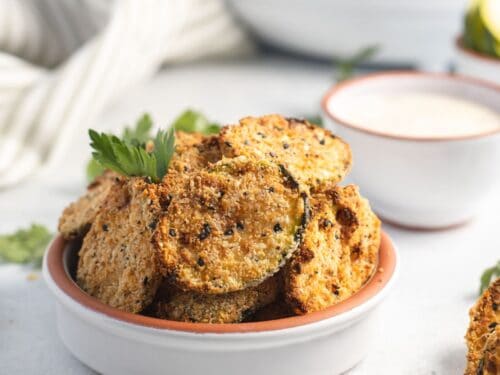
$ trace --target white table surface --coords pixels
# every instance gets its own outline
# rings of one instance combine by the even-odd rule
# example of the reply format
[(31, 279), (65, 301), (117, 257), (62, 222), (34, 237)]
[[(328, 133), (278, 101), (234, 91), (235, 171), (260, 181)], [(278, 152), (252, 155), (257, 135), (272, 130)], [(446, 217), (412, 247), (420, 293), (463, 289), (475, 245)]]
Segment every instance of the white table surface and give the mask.
[[(465, 361), (465, 346), (463, 338), (468, 322), (468, 310), (477, 296), (478, 280), (483, 269), (495, 263), (500, 254), (499, 218), (500, 200), (497, 195), (474, 221), (465, 227), (441, 232), (411, 232), (385, 225), (385, 229), (392, 237), (400, 253), (400, 276), (393, 292), (383, 305), (377, 344), (367, 358), (348, 374), (462, 374)], [(243, 116), (277, 112), (289, 115), (300, 115), (317, 112), (321, 95), (332, 82), (333, 72), (328, 66), (266, 58), (242, 63), (208, 63), (168, 69), (143, 86), (129, 90), (91, 126), (102, 129), (119, 129), (124, 122), (131, 122), (145, 110), (150, 112), (160, 125), (165, 126), (177, 114), (188, 106), (204, 111), (211, 119), (227, 122)], [(20, 266), (4, 265), (0, 267), (0, 374), (93, 374), (92, 370), (79, 363), (63, 346), (57, 335), (54, 301), (42, 279), (30, 281), (26, 278), (30, 271)], [(29, 182), (10, 190), (0, 192), (0, 234), (37, 221), (55, 230), (58, 217), (65, 205), (84, 190), (84, 166), (89, 154), (85, 125), (68, 149), (67, 157), (47, 173), (32, 178)]]

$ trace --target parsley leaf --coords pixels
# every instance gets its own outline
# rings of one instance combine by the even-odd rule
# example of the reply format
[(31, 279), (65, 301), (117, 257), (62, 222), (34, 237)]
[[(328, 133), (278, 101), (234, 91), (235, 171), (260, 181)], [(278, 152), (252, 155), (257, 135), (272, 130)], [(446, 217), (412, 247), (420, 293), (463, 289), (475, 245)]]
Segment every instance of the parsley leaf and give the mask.
[(150, 115), (146, 113), (136, 122), (135, 128), (131, 128), (127, 127), (124, 129), (122, 137), (124, 141), (130, 144), (137, 145), (143, 145), (147, 143), (152, 137), (150, 133), (153, 123)]
[(89, 183), (91, 182), (97, 177), (103, 174), (105, 170), (105, 168), (97, 161), (93, 158), (91, 158), (88, 162), (86, 168), (86, 172), (87, 180)]
[(313, 124), (319, 127), (324, 127), (322, 117), (319, 115), (313, 115), (305, 117), (307, 118), (305, 119), (312, 124)]
[(89, 128), (89, 135), (91, 139), (91, 147), (95, 150), (92, 154), (94, 159), (96, 160), (105, 168), (113, 170), (125, 176), (137, 176), (150, 177), (153, 182), (159, 182), (167, 172), (169, 163), (175, 147), (175, 136), (173, 128), (170, 128), (167, 132), (159, 131), (153, 141), (155, 147), (151, 152), (147, 152), (143, 145), (135, 145), (127, 142), (111, 134), (99, 133)]
[(484, 271), (480, 279), (480, 289), (479, 294), (482, 294), (489, 286), (492, 280), (496, 278), (496, 277), (500, 277), (500, 261), (498, 261), (496, 265), (489, 268)]
[(367, 61), (377, 53), (379, 49), (379, 45), (372, 45), (374, 46), (369, 46), (362, 49), (355, 54), (353, 56), (338, 63), (337, 72), (337, 81), (340, 82), (348, 79), (352, 77), (354, 73), (354, 69), (361, 64)]
[[(131, 145), (145, 147), (147, 142), (152, 139), (151, 130), (153, 123), (149, 114), (145, 113), (136, 122), (135, 127), (131, 128), (126, 126), (122, 134), (123, 141)], [(93, 158), (87, 163), (86, 172), (88, 182), (92, 182), (97, 177), (103, 173), (105, 169), (100, 162), (99, 162)]]
[(6, 262), (24, 264), (32, 263), (36, 267), (40, 267), (42, 262), (44, 251), (49, 242), (52, 237), (52, 235), (47, 228), (39, 224), (32, 224), (30, 228), (26, 229), (21, 229), (11, 234), (0, 235), (0, 260)]
[[(153, 126), (153, 121), (150, 116), (146, 113), (137, 120), (134, 128), (126, 127), (123, 132), (121, 142), (111, 141), (108, 142), (95, 132), (94, 137), (98, 138), (98, 147), (104, 146), (104, 150), (107, 150), (106, 156), (103, 155), (99, 156), (100, 160), (93, 158), (87, 163), (87, 178), (88, 182), (92, 182), (96, 177), (101, 175), (106, 168), (112, 169), (117, 172), (129, 176), (146, 175), (152, 177), (151, 170), (156, 169), (156, 177), (164, 175), (162, 171), (171, 159), (172, 155), (167, 152), (158, 154), (156, 160), (156, 166), (151, 165), (153, 162), (142, 152), (135, 150), (135, 147), (140, 147), (149, 151), (150, 143), (152, 139), (151, 130)], [(197, 132), (205, 134), (217, 134), (220, 130), (221, 126), (215, 122), (211, 122), (200, 112), (190, 110), (186, 110), (178, 117), (174, 121), (171, 128), (189, 133)], [(162, 140), (163, 145), (159, 147), (155, 146), (156, 150), (174, 150), (170, 145), (174, 140), (172, 138), (164, 138), (169, 134), (163, 133)], [(117, 156), (109, 150), (119, 150)], [(153, 144), (158, 143), (158, 141), (153, 140)], [(125, 171), (124, 165), (128, 166)], [(120, 146), (117, 143), (124, 144)], [(133, 146), (127, 147), (123, 145)], [(110, 164), (114, 164), (113, 168)], [(143, 172), (146, 168), (147, 172)]]
[(153, 154), (156, 160), (156, 172), (160, 179), (166, 175), (170, 161), (174, 153), (175, 149), (175, 135), (174, 128), (172, 127), (167, 131), (159, 130), (156, 137), (154, 140), (154, 147)]
[(174, 120), (173, 127), (177, 130), (186, 132), (190, 133), (197, 132), (207, 135), (211, 134), (215, 134), (219, 132), (221, 127), (218, 123), (211, 122), (200, 112), (192, 110), (186, 110), (179, 116)]

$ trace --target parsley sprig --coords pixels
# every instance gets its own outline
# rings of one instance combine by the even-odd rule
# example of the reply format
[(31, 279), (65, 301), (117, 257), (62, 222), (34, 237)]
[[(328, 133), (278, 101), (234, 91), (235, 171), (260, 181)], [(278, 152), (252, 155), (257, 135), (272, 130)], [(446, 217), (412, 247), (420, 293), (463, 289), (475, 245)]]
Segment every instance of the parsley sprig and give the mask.
[(194, 132), (198, 132), (206, 135), (215, 134), (219, 132), (221, 127), (220, 124), (213, 122), (209, 121), (203, 113), (189, 109), (188, 109), (175, 119), (172, 126), (177, 130), (186, 132), (190, 133)]
[(36, 267), (40, 267), (45, 249), (51, 239), (52, 235), (48, 229), (42, 225), (38, 224), (33, 224), (28, 229), (20, 229), (13, 233), (9, 234), (0, 235), (0, 261), (9, 263), (28, 264), (32, 264)]
[(91, 139), (91, 147), (95, 150), (92, 154), (94, 159), (100, 163), (104, 168), (112, 170), (129, 177), (138, 176), (149, 177), (154, 182), (159, 182), (166, 175), (170, 161), (175, 149), (175, 136), (174, 129), (171, 128), (167, 131), (159, 130), (153, 141), (154, 147), (151, 152), (146, 151), (144, 145), (139, 142), (131, 142), (117, 137), (111, 134), (99, 133), (89, 128), (89, 135)]
[[(132, 145), (145, 147), (146, 143), (152, 139), (151, 131), (153, 124), (151, 117), (147, 114), (143, 114), (136, 122), (135, 126), (133, 127), (126, 126), (123, 131), (122, 135), (122, 139), (126, 142)], [(91, 158), (87, 164), (86, 169), (86, 173), (88, 182), (92, 182), (95, 178), (103, 173), (105, 169), (98, 161), (93, 158)]]
[(497, 264), (491, 267), (486, 269), (483, 273), (480, 279), (480, 294), (481, 294), (488, 288), (490, 284), (496, 277), (500, 277), (500, 261), (498, 261)]
[[(128, 176), (150, 176), (153, 180), (160, 179), (166, 173), (173, 148), (166, 139), (154, 138), (151, 132), (153, 121), (147, 113), (136, 121), (135, 127), (125, 127), (120, 139), (114, 135), (98, 133), (92, 130), (91, 138), (93, 143), (97, 145), (98, 150), (94, 151), (102, 156), (93, 157), (88, 163), (86, 169), (87, 179), (90, 182), (103, 173), (106, 167)], [(171, 125), (171, 129), (190, 133), (197, 132), (208, 135), (218, 133), (221, 127), (218, 123), (212, 122), (201, 112), (188, 109), (179, 115)], [(155, 151), (151, 154), (149, 149), (153, 144)], [(159, 138), (167, 136), (168, 132)]]
[(352, 56), (348, 58), (338, 62), (337, 69), (337, 81), (340, 82), (351, 78), (354, 74), (354, 70), (360, 65), (367, 62), (369, 60), (379, 51), (380, 47), (377, 45), (372, 45), (363, 48), (357, 52)]
[(133, 145), (145, 145), (152, 138), (151, 131), (153, 124), (152, 118), (149, 114), (145, 113), (137, 120), (135, 127), (132, 128), (127, 126), (123, 132), (123, 139), (124, 141)]

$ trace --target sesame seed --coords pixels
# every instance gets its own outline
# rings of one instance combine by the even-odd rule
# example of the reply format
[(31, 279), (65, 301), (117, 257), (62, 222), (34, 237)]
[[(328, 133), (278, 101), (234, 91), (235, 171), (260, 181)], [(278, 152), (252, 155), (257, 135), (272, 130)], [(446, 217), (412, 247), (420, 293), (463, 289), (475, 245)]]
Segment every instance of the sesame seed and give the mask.
[(205, 223), (198, 237), (200, 240), (204, 240), (205, 239), (210, 235), (211, 231), (210, 225), (207, 223)]

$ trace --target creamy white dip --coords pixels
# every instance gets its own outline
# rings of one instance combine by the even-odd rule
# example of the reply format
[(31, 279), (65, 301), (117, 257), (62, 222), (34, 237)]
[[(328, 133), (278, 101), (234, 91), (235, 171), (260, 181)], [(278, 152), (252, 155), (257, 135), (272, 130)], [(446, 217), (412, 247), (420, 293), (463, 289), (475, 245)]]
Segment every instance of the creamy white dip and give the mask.
[(338, 109), (337, 113), (341, 119), (358, 127), (392, 135), (412, 137), (450, 137), (475, 135), (500, 129), (500, 113), (492, 108), (470, 100), (445, 94), (426, 92), (405, 92), (390, 94), (366, 94), (357, 96), (355, 100), (346, 101), (342, 107)]

